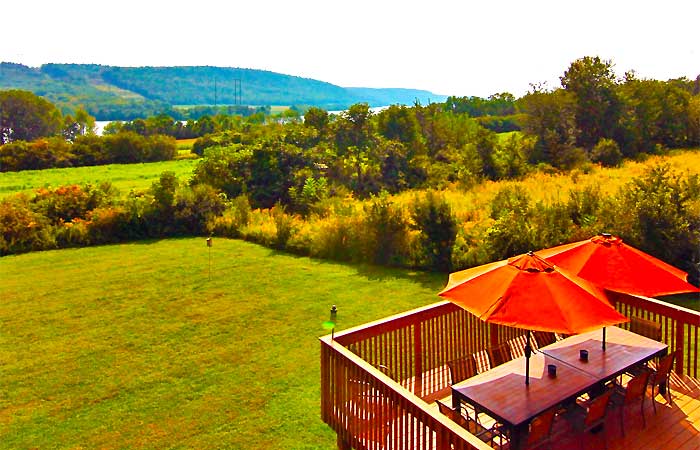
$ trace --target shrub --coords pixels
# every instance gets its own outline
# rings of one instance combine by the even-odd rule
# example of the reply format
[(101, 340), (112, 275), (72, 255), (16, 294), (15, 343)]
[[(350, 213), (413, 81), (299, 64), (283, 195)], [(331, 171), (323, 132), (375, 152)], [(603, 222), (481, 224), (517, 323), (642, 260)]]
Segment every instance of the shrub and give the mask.
[(275, 248), (283, 250), (294, 231), (294, 225), (293, 216), (286, 214), (285, 207), (279, 203), (271, 209), (271, 214), (274, 220), (276, 228), (276, 238), (274, 244)]
[(592, 149), (590, 157), (593, 162), (599, 163), (605, 167), (614, 167), (619, 165), (623, 159), (623, 155), (618, 144), (613, 140), (604, 138), (599, 140), (597, 144)]
[(308, 177), (300, 190), (295, 187), (289, 187), (289, 194), (294, 210), (305, 216), (312, 212), (314, 205), (326, 199), (329, 195), (329, 189), (326, 177)]
[(216, 217), (221, 215), (225, 209), (225, 197), (218, 194), (216, 190), (208, 185), (198, 184), (180, 191), (177, 196), (175, 204), (175, 217), (177, 230), (188, 234), (203, 235), (211, 231), (207, 224)]
[(364, 240), (364, 253), (368, 261), (378, 264), (398, 264), (405, 261), (405, 257), (408, 252), (408, 223), (400, 206), (396, 206), (391, 202), (387, 193), (383, 192), (379, 196), (373, 197), (369, 204), (364, 207), (365, 218), (364, 225), (361, 235)]
[(433, 191), (428, 191), (423, 199), (416, 198), (414, 202), (411, 217), (414, 223), (414, 228), (420, 231), (419, 245), (422, 252), (422, 258), (428, 267), (440, 271), (450, 271), (452, 267), (452, 252), (457, 234), (457, 223), (449, 205), (441, 195)]
[(685, 179), (671, 170), (670, 166), (666, 164), (652, 167), (643, 175), (630, 181), (620, 192), (616, 226), (624, 225), (623, 236), (630, 244), (688, 272), (696, 281), (699, 274), (695, 262), (700, 259), (700, 219), (692, 207), (697, 200), (697, 176), (691, 176)]
[(311, 255), (319, 257), (345, 261), (360, 261), (363, 257), (363, 252), (362, 243), (359, 236), (363, 227), (363, 219), (357, 215), (340, 213), (326, 218), (320, 221), (316, 235), (312, 243), (311, 251)]
[(119, 132), (121, 133), (102, 137), (107, 158), (110, 162), (119, 163), (129, 163), (142, 162), (147, 159), (148, 151), (148, 142), (146, 138), (134, 132)]
[(497, 220), (502, 216), (507, 214), (514, 213), (520, 216), (525, 216), (528, 214), (529, 204), (529, 196), (525, 191), (514, 186), (506, 186), (499, 190), (491, 202), (491, 210), (490, 214), (493, 219)]
[(96, 208), (89, 213), (89, 224), (88, 222), (89, 239), (92, 244), (103, 244), (122, 241), (127, 235), (125, 232), (129, 225), (128, 215), (123, 207), (106, 206), (108, 207), (100, 207)]
[(174, 159), (177, 153), (177, 145), (176, 141), (173, 137), (162, 135), (154, 135), (149, 137), (147, 141), (148, 147), (146, 155), (146, 161), (165, 161)]
[(87, 212), (97, 206), (90, 201), (91, 197), (89, 192), (77, 185), (71, 185), (69, 186), (61, 186), (54, 189), (41, 188), (36, 191), (36, 195), (32, 201), (34, 210), (40, 213), (47, 218), (54, 224), (61, 222), (69, 222), (74, 218), (84, 218)]
[(0, 256), (17, 253), (54, 248), (55, 240), (51, 233), (48, 221), (44, 216), (33, 211), (27, 198), (23, 195), (19, 195), (0, 200)]
[(587, 186), (582, 189), (570, 190), (569, 197), (566, 206), (570, 218), (574, 224), (580, 227), (592, 226), (596, 221), (601, 201), (601, 196), (599, 186)]

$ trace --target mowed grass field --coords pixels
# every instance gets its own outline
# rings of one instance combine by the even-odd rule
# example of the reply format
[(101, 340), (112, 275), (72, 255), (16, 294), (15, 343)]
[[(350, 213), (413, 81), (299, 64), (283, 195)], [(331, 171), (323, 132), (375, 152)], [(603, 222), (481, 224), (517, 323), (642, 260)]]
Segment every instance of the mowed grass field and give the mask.
[(202, 237), (33, 253), (0, 259), (0, 448), (136, 448), (261, 449), (336, 448), (335, 434), (320, 419), (319, 336), (327, 333), (320, 324), (328, 318), (331, 305), (337, 304), (339, 330), (440, 300), (435, 294), (445, 284), (446, 276), (382, 268), (353, 266), (287, 255), (249, 243), (215, 238), (211, 250), (211, 279), (209, 275), (209, 252)]
[(127, 164), (115, 164), (85, 167), (47, 169), (41, 170), (31, 170), (16, 172), (0, 172), (0, 198), (19, 192), (30, 193), (39, 188), (76, 184), (81, 185), (88, 183), (96, 185), (104, 181), (110, 181), (123, 195), (132, 190), (144, 190), (150, 188), (152, 183), (157, 180), (163, 171), (173, 171), (180, 180), (185, 181), (189, 180), (198, 161), (193, 159), (182, 159), (178, 160), (149, 163)]

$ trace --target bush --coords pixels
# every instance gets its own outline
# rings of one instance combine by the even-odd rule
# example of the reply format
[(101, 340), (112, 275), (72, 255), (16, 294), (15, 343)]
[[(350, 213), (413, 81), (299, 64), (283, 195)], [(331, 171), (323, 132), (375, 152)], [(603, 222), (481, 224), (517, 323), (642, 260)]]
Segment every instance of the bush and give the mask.
[(276, 249), (284, 250), (288, 241), (294, 232), (294, 221), (292, 216), (286, 214), (285, 208), (282, 204), (278, 204), (271, 209), (271, 214), (274, 220), (276, 228), (276, 237), (274, 245)]
[(623, 155), (618, 144), (614, 140), (604, 138), (599, 140), (592, 150), (590, 157), (593, 162), (599, 163), (605, 167), (614, 167), (620, 165), (623, 159)]
[(365, 243), (364, 247), (367, 260), (377, 264), (398, 264), (405, 262), (408, 251), (408, 223), (401, 208), (391, 203), (388, 193), (384, 192), (373, 198), (369, 204), (364, 206), (365, 219), (362, 234)]
[(70, 222), (76, 218), (85, 219), (88, 212), (104, 203), (108, 202), (112, 192), (104, 192), (102, 188), (111, 191), (111, 185), (108, 183), (99, 188), (94, 188), (89, 185), (82, 187), (77, 185), (61, 186), (54, 189), (39, 188), (36, 192), (36, 194), (32, 201), (32, 208), (36, 211), (40, 213), (54, 224), (61, 222)]
[(693, 279), (697, 280), (699, 273), (695, 262), (700, 260), (700, 219), (693, 207), (697, 203), (698, 179), (696, 175), (685, 178), (673, 172), (667, 164), (652, 167), (643, 175), (630, 181), (620, 194), (616, 226), (621, 227), (623, 239), (628, 240), (630, 244), (688, 272)]
[(574, 190), (570, 191), (568, 200), (566, 206), (570, 218), (574, 224), (580, 227), (592, 226), (596, 221), (601, 202), (601, 196), (599, 186), (587, 186), (582, 189)]
[(411, 217), (414, 223), (414, 228), (420, 231), (419, 241), (422, 252), (421, 258), (428, 267), (440, 271), (452, 271), (452, 252), (457, 234), (457, 223), (449, 205), (441, 195), (432, 191), (428, 191), (423, 199), (416, 198), (414, 202)]
[(158, 161), (165, 161), (174, 159), (177, 153), (177, 145), (176, 141), (173, 137), (162, 135), (155, 135), (148, 138), (148, 147), (146, 160), (151, 162)]
[(226, 208), (224, 196), (218, 194), (216, 190), (210, 186), (206, 185), (198, 184), (180, 191), (177, 196), (175, 204), (175, 213), (174, 217), (178, 231), (189, 234), (198, 235), (208, 234), (211, 230), (209, 224), (214, 218), (221, 215)]
[(55, 240), (51, 232), (50, 225), (45, 217), (33, 211), (27, 198), (22, 195), (0, 200), (0, 256), (5, 255), (52, 248), (56, 246)]

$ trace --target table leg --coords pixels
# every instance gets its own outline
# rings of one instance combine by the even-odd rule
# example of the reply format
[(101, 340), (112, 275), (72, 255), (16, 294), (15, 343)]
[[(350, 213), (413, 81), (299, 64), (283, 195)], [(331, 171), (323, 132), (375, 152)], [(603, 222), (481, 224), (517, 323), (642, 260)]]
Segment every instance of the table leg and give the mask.
[(527, 425), (524, 426), (514, 427), (510, 430), (511, 437), (510, 435), (510, 448), (517, 450), (524, 448), (524, 438), (526, 434)]

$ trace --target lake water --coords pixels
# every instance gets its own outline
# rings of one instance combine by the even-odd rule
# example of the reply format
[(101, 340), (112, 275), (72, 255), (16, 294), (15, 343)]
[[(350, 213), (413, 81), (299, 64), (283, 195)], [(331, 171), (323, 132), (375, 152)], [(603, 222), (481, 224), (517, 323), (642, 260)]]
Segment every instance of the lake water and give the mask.
[[(95, 121), (95, 133), (100, 136), (103, 135), (103, 132), (106, 125), (113, 121)], [(374, 107), (370, 108), (370, 111), (375, 114), (384, 110), (390, 106), (381, 106), (379, 107)], [(328, 111), (329, 114), (333, 114), (335, 115), (345, 111)]]
[(111, 122), (112, 121), (95, 121), (95, 133), (100, 136), (102, 135), (104, 130), (105, 126)]

